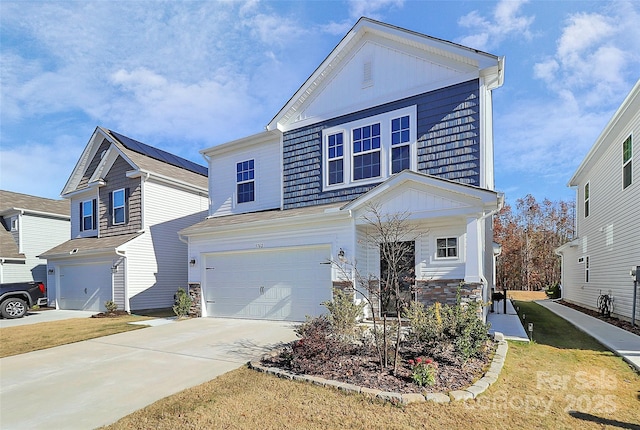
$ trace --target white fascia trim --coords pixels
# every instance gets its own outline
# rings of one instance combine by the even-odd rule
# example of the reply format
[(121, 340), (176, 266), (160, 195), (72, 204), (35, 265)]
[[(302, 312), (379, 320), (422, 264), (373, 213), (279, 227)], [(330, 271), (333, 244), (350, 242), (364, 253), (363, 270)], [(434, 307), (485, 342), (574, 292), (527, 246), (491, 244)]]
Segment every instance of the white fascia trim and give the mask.
[[(43, 217), (56, 218), (64, 220), (70, 220), (70, 215), (66, 215), (47, 212), (21, 208), (9, 208), (12, 210), (19, 212), (23, 214), (31, 214), (41, 216)], [(2, 216), (6, 216), (4, 214), (9, 211), (4, 211)]]
[(104, 177), (103, 172), (107, 173), (111, 168), (120, 155), (134, 170), (137, 166), (115, 145), (111, 145), (107, 151), (107, 152), (96, 168), (93, 174), (89, 180), (90, 183), (95, 182), (102, 182), (103, 186), (105, 184)]
[(163, 175), (141, 169), (137, 169), (126, 173), (126, 177), (131, 178), (138, 178), (144, 176), (146, 180), (152, 179), (162, 183), (170, 184), (184, 189), (188, 191), (208, 194), (208, 188), (204, 187), (197, 186), (193, 184), (173, 178)]
[(609, 136), (618, 125), (621, 118), (630, 107), (640, 99), (640, 78), (638, 80), (630, 92), (614, 114), (585, 157), (567, 184), (567, 187), (577, 187), (580, 183), (580, 177), (586, 168), (590, 165), (593, 158), (596, 157), (602, 146)]
[(246, 137), (224, 143), (199, 151), (205, 158), (208, 162), (210, 157), (221, 155), (228, 152), (246, 149), (256, 145), (259, 145), (275, 141), (276, 139), (281, 140), (281, 133), (277, 130), (268, 130)]
[(88, 184), (87, 188), (85, 188), (78, 190), (65, 194), (61, 196), (68, 199), (70, 198), (79, 196), (84, 194), (88, 194), (93, 191), (106, 184), (102, 181), (98, 181), (100, 182), (96, 182), (90, 183)]

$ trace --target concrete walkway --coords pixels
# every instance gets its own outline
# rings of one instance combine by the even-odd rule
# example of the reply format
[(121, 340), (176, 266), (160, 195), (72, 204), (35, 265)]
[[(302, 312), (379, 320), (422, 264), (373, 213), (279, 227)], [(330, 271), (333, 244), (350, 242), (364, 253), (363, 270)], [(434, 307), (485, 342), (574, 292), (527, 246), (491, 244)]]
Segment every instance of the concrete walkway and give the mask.
[(3, 430), (18, 429), (91, 429), (114, 422), (123, 417), (160, 399), (205, 382), (261, 356), (278, 344), (295, 339), (294, 324), (278, 322), (205, 318), (197, 318), (143, 329), (0, 359), (0, 426)]
[(594, 338), (616, 354), (620, 356), (640, 373), (640, 336), (634, 334), (581, 312), (568, 307), (551, 300), (542, 300), (535, 302), (546, 308), (563, 318), (581, 330)]
[(507, 314), (504, 313), (504, 303), (501, 299), (494, 304), (494, 312), (488, 313), (487, 320), (490, 324), (491, 322), (490, 333), (499, 332), (503, 334), (505, 339), (518, 341), (529, 342), (529, 339), (517, 313), (512, 304), (511, 300), (507, 300)]

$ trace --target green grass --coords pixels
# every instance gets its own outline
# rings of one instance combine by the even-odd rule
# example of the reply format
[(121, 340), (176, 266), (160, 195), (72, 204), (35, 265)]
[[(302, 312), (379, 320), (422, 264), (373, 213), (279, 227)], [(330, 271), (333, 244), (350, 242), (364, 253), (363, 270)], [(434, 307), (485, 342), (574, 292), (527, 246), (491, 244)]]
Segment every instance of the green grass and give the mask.
[(138, 316), (122, 316), (115, 318), (78, 318), (58, 321), (38, 323), (0, 329), (0, 358), (53, 347), (114, 334), (139, 329), (146, 326), (128, 324), (135, 321), (143, 321), (150, 318)]
[(534, 343), (510, 342), (508, 355), (499, 380), (474, 401), (441, 405), (431, 403), (413, 404), (401, 407), (379, 402), (360, 395), (348, 395), (336, 390), (277, 378), (243, 368), (159, 401), (124, 418), (105, 429), (201, 429), (208, 428), (243, 429), (375, 429), (460, 428), (489, 429), (535, 428), (566, 429), (640, 428), (640, 376), (632, 371), (628, 365), (597, 342), (554, 314), (534, 303), (517, 302), (521, 309), (534, 324)]

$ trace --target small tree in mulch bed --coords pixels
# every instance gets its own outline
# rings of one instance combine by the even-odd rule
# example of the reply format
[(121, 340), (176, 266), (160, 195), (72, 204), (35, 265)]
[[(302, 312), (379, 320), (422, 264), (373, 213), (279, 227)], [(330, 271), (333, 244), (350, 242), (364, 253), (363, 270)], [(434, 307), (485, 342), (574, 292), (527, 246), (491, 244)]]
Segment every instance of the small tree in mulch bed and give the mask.
[(192, 304), (192, 300), (190, 296), (186, 290), (182, 288), (178, 288), (178, 289), (174, 296), (174, 303), (173, 310), (178, 318), (183, 318), (188, 315)]

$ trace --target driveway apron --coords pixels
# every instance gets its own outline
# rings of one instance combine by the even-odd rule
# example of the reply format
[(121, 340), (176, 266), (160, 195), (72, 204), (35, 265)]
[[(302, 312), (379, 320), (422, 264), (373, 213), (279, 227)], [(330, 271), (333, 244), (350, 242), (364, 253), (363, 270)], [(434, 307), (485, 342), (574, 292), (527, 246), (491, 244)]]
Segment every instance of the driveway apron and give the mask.
[(3, 430), (16, 429), (92, 429), (112, 422), (160, 399), (212, 379), (222, 374), (240, 367), (248, 361), (260, 356), (279, 344), (295, 339), (294, 324), (280, 322), (228, 319), (198, 318), (138, 330), (1, 359), (0, 364), (0, 426)]

